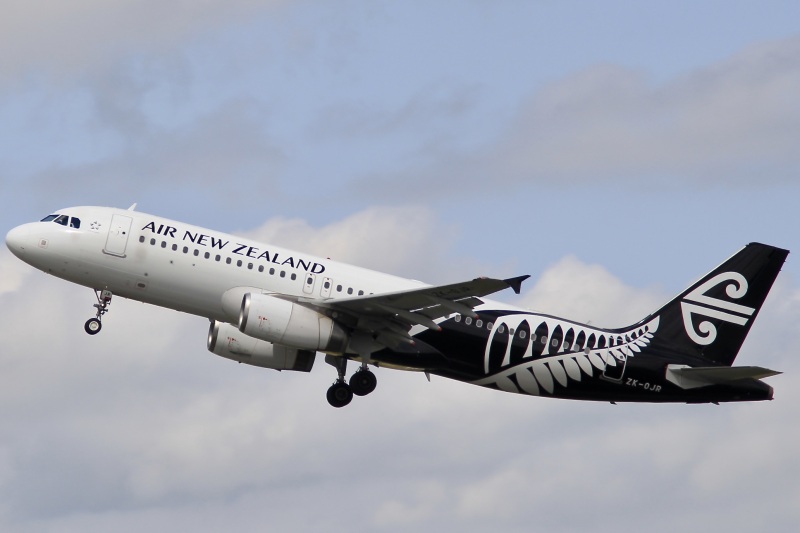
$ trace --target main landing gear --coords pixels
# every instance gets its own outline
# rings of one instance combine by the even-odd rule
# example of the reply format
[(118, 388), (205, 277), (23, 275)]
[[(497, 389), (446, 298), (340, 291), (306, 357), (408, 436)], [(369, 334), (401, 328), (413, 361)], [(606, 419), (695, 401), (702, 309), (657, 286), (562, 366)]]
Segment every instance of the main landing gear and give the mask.
[(109, 290), (95, 290), (95, 293), (98, 303), (93, 305), (97, 310), (96, 317), (88, 320), (85, 324), (84, 328), (86, 332), (91, 335), (98, 334), (102, 327), (101, 318), (107, 311), (113, 295)]
[(374, 391), (377, 384), (377, 378), (367, 367), (366, 361), (361, 366), (350, 378), (349, 383), (345, 382), (345, 376), (347, 363), (347, 359), (343, 357), (326, 356), (326, 362), (336, 368), (338, 373), (338, 378), (327, 391), (327, 399), (330, 405), (337, 408), (343, 407), (347, 405), (351, 402), (354, 395), (360, 396), (364, 396)]

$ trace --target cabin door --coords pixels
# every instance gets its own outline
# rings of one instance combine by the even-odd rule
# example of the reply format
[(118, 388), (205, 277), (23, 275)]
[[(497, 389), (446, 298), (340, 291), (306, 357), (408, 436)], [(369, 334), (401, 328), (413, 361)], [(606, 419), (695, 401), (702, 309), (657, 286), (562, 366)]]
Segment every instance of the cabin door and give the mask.
[(125, 257), (125, 254), (133, 218), (122, 215), (113, 215), (110, 227), (108, 232), (107, 241), (104, 250), (105, 253), (116, 256)]

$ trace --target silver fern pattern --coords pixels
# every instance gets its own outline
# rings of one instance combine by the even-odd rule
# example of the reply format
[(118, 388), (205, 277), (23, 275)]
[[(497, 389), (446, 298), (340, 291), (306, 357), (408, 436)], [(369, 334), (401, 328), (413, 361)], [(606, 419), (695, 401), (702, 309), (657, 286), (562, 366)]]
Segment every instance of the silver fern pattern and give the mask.
[[(471, 382), (477, 385), (494, 386), (504, 391), (532, 395), (553, 394), (556, 384), (568, 388), (570, 381), (580, 382), (584, 375), (591, 378), (598, 374), (610, 379), (621, 379), (628, 358), (634, 356), (650, 343), (659, 325), (659, 317), (655, 317), (648, 322), (623, 331), (606, 331), (538, 315), (520, 314), (502, 316), (493, 324), (485, 354), (485, 370), (487, 377)], [(497, 337), (505, 334), (509, 340), (499, 345), (506, 347), (499, 369), (493, 368), (492, 357), (496, 359)], [(511, 351), (522, 352), (521, 360), (515, 361)]]

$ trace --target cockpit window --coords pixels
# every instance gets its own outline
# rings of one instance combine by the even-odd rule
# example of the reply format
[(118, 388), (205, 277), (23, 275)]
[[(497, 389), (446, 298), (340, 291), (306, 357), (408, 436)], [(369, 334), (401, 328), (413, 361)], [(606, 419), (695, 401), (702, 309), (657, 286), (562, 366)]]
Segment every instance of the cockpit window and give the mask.
[(52, 214), (41, 220), (41, 222), (54, 222), (60, 225), (64, 226), (68, 226), (71, 228), (79, 229), (81, 225), (81, 220), (75, 217), (70, 217), (66, 215)]

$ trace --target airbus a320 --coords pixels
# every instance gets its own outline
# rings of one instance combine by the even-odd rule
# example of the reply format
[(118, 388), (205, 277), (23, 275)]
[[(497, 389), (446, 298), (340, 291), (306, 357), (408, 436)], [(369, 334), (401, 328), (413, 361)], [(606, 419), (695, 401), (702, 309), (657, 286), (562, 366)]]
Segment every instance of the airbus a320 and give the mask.
[[(276, 370), (310, 372), (320, 352), (337, 373), (326, 395), (331, 406), (342, 407), (376, 389), (377, 379), (371, 367), (418, 371), (506, 392), (571, 399), (615, 402), (679, 402), (694, 403), (771, 400), (774, 389), (761, 380), (779, 373), (762, 367), (732, 365), (789, 252), (760, 243), (750, 243), (655, 312), (628, 327), (605, 329), (488, 300), (487, 295), (509, 288), (518, 293), (526, 276), (503, 279), (484, 278), (434, 286), (139, 212), (132, 208), (80, 207), (61, 209), (39, 221), (18, 226), (7, 233), (6, 245), (19, 259), (44, 272), (95, 290), (95, 313), (83, 326), (89, 335), (97, 334), (114, 295), (209, 318), (208, 349), (215, 354), (242, 363)], [(356, 371), (347, 379), (348, 360), (357, 363)]]

